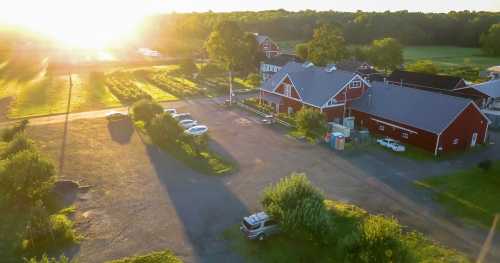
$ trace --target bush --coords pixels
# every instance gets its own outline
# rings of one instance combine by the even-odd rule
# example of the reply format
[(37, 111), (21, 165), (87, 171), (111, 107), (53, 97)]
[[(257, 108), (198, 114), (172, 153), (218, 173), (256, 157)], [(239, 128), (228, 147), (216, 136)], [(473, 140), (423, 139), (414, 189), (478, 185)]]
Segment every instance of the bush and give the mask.
[(150, 124), (147, 128), (149, 134), (153, 142), (158, 145), (163, 146), (167, 146), (170, 144), (176, 143), (177, 141), (183, 134), (184, 129), (180, 126), (178, 122), (167, 113), (163, 113), (155, 116), (152, 120)]
[(487, 159), (488, 160), (484, 160), (478, 163), (477, 167), (481, 169), (482, 170), (484, 171), (482, 172), (488, 172), (491, 168), (493, 164), (491, 160)]
[(29, 121), (25, 119), (13, 125), (12, 127), (3, 129), (1, 133), (1, 137), (3, 141), (9, 142), (10, 141), (19, 133), (23, 132), (27, 126), (29, 122)]
[(45, 253), (39, 260), (35, 257), (28, 259), (30, 260), (26, 260), (25, 259), (26, 263), (70, 263), (70, 262), (67, 257), (63, 256), (65, 255), (61, 256), (59, 259), (53, 258), (49, 258)]
[(136, 102), (132, 105), (132, 111), (133, 117), (135, 121), (142, 121), (147, 124), (157, 115), (163, 113), (163, 107), (159, 104), (151, 100), (143, 99)]
[(331, 217), (324, 204), (324, 198), (322, 193), (310, 183), (305, 174), (293, 174), (288, 177), (281, 179), (276, 185), (266, 188), (262, 202), (263, 207), (268, 214), (279, 222), (284, 232), (300, 238), (319, 241), (325, 243), (329, 242), (329, 238), (332, 232)]
[(301, 110), (296, 113), (295, 117), (298, 130), (304, 133), (306, 137), (313, 138), (321, 138), (327, 130), (327, 124), (326, 119), (324, 114), (316, 110), (307, 107), (303, 107)]
[(248, 75), (246, 79), (247, 84), (248, 84), (254, 87), (257, 87), (261, 85), (261, 78), (258, 74), (252, 73)]
[(414, 63), (410, 64), (405, 67), (407, 71), (422, 73), (432, 74), (436, 74), (439, 72), (439, 68), (430, 60), (419, 60)]
[(401, 241), (402, 235), (401, 227), (396, 220), (378, 216), (370, 215), (359, 224), (358, 229), (342, 239), (339, 248), (343, 252), (344, 262), (381, 262), (404, 262), (407, 254), (406, 250)]
[(15, 135), (14, 139), (9, 142), (7, 146), (1, 154), (1, 158), (4, 159), (14, 155), (18, 153), (19, 152), (26, 150), (33, 150), (35, 149), (34, 144), (34, 142), (26, 137), (27, 136), (22, 133)]
[(208, 64), (203, 65), (200, 70), (200, 74), (204, 75), (205, 76), (209, 76), (220, 75), (224, 73), (226, 71), (220, 66), (212, 63), (208, 63)]
[(28, 225), (27, 226), (23, 235), (22, 250), (26, 252), (49, 251), (73, 244), (77, 242), (77, 238), (73, 228), (74, 226), (73, 222), (64, 214), (59, 214), (49, 215), (45, 208), (40, 203), (32, 209), (32, 216)]
[(179, 72), (190, 77), (192, 77), (193, 74), (198, 72), (198, 69), (196, 65), (192, 59), (184, 59), (180, 62), (179, 67)]
[(3, 163), (0, 172), (0, 191), (8, 203), (19, 205), (24, 204), (31, 206), (38, 200), (44, 199), (52, 188), (55, 180), (55, 168), (50, 162), (43, 158), (34, 150), (24, 150), (12, 156)]

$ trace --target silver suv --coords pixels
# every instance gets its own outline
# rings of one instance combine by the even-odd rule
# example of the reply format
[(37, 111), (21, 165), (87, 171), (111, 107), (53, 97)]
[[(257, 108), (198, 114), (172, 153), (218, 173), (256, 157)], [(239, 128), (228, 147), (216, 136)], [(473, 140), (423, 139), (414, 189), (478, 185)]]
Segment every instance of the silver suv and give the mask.
[(276, 221), (271, 218), (264, 212), (260, 212), (247, 217), (244, 217), (241, 224), (240, 229), (248, 239), (253, 240), (257, 239), (258, 240), (263, 240), (267, 237), (274, 234), (278, 233), (280, 231), (279, 226)]

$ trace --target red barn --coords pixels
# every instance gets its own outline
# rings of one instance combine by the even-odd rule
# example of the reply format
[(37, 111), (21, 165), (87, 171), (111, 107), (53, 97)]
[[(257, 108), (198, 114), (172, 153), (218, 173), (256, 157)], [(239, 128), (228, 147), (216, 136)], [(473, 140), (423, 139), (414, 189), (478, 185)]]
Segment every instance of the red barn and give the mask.
[(309, 63), (304, 63), (290, 62), (266, 81), (264, 83), (260, 90), (260, 96), (262, 100), (272, 106), (277, 112), (290, 114), (299, 110), (304, 106), (308, 106), (318, 109), (326, 115), (328, 121), (333, 121), (340, 122), (341, 119), (348, 114), (348, 104), (352, 101), (362, 96), (369, 87), (369, 83), (362, 79), (358, 74), (337, 69), (334, 64), (326, 67), (317, 67)]
[(265, 55), (268, 58), (279, 55), (281, 52), (279, 46), (270, 38), (268, 36), (256, 34), (256, 40), (258, 44), (260, 49)]
[(354, 101), (350, 107), (357, 126), (369, 129), (371, 133), (387, 136), (405, 143), (414, 145), (434, 153), (436, 155), (441, 152), (448, 152), (464, 150), (486, 142), (489, 120), (472, 100), (464, 98), (443, 94), (381, 82), (373, 82), (370, 89), (358, 100)]

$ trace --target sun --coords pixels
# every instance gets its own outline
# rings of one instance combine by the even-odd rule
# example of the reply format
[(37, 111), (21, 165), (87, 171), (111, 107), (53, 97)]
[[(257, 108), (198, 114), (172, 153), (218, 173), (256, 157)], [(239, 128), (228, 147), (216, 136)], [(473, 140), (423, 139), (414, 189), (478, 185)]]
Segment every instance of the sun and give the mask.
[(147, 15), (152, 14), (151, 6), (148, 1), (127, 1), (123, 0), (119, 1), (109, 0), (54, 0), (50, 1), (28, 0), (18, 0), (13, 3), (8, 3), (6, 7), (0, 13), (0, 19), (10, 24), (22, 26), (27, 28), (33, 31), (50, 37), (63, 47), (91, 49), (103, 49), (114, 43), (118, 43), (131, 38), (134, 34), (140, 21)]

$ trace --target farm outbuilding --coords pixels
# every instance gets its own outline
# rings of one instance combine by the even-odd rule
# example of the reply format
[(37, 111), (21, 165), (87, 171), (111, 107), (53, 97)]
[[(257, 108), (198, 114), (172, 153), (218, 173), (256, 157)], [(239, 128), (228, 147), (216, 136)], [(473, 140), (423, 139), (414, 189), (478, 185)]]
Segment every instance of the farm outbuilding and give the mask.
[(352, 103), (352, 114), (358, 127), (367, 128), (371, 133), (389, 137), (399, 140), (404, 143), (411, 144), (429, 151), (435, 154), (464, 150), (486, 142), (489, 119), (484, 115), (473, 101), (469, 99), (412, 88), (403, 87), (385, 82), (372, 82), (371, 87), (361, 98)]

